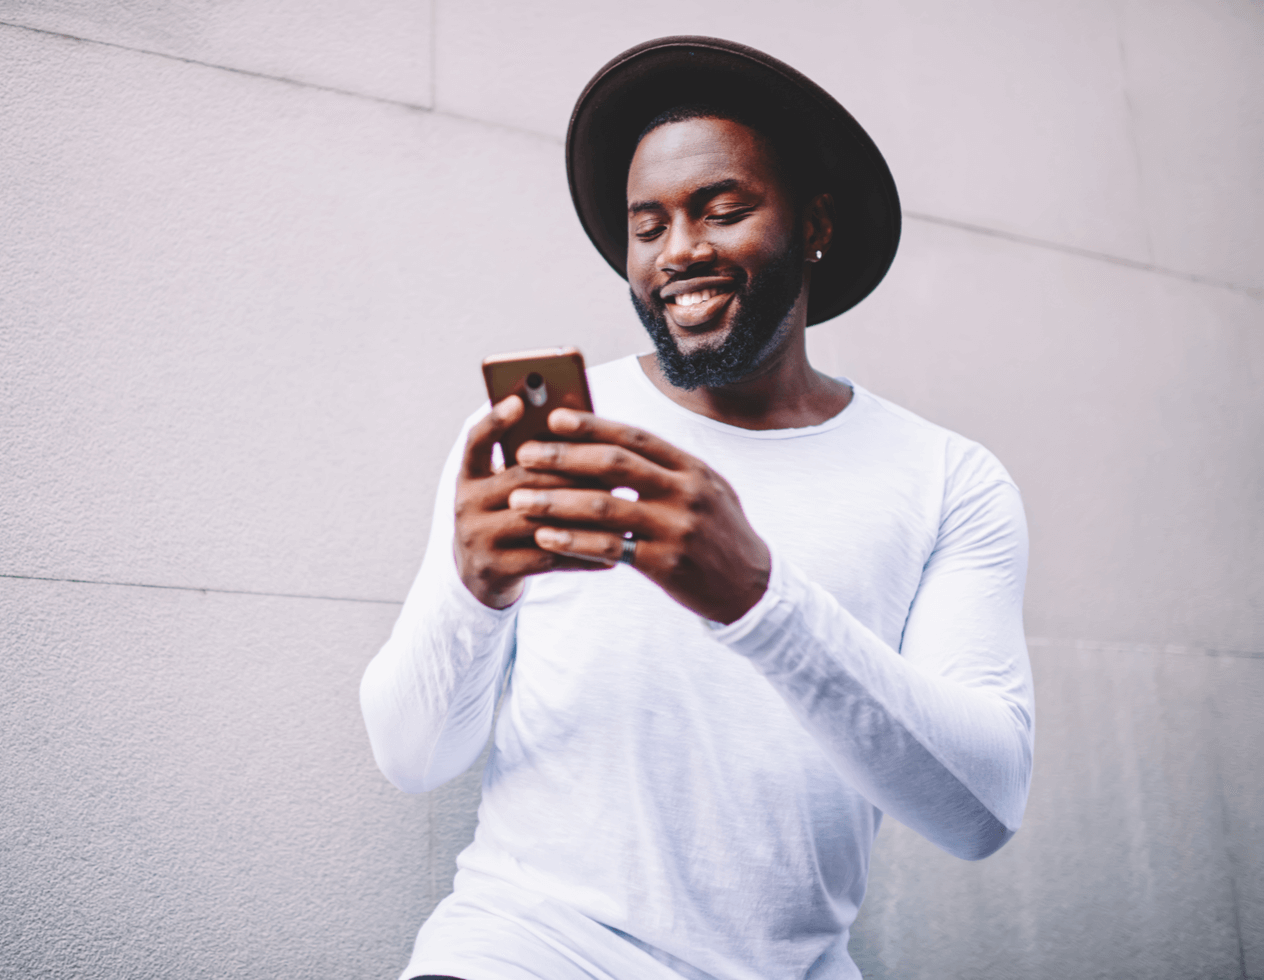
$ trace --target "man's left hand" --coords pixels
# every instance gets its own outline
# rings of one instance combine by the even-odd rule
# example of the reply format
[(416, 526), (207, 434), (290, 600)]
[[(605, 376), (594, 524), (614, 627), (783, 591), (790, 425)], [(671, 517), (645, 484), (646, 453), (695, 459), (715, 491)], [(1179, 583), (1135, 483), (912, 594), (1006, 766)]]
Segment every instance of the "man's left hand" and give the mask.
[[(557, 409), (549, 415), (549, 430), (571, 442), (528, 442), (517, 451), (518, 463), (530, 470), (595, 480), (608, 489), (516, 489), (509, 495), (509, 506), (540, 522), (534, 538), (541, 549), (580, 558), (617, 562), (624, 549), (624, 532), (631, 531), (636, 541), (633, 565), (685, 607), (708, 619), (727, 624), (743, 616), (765, 592), (770, 574), (770, 550), (748, 523), (737, 496), (728, 482), (703, 462), (643, 430), (568, 409)], [(636, 490), (639, 500), (627, 501), (608, 492), (619, 486)]]

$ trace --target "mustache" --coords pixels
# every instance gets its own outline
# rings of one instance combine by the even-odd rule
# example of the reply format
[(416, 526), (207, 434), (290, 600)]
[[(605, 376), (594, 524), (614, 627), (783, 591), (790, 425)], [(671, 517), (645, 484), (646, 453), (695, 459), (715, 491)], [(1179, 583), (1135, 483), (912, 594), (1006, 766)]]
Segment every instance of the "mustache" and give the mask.
[[(673, 275), (665, 282), (650, 291), (649, 298), (656, 306), (665, 308), (666, 303), (661, 294), (663, 290), (677, 283), (691, 279), (717, 276), (717, 270), (712, 266), (693, 266), (683, 272)], [(724, 277), (728, 279), (734, 284), (733, 292), (740, 296), (745, 294), (750, 284), (750, 277), (742, 268), (724, 272)]]

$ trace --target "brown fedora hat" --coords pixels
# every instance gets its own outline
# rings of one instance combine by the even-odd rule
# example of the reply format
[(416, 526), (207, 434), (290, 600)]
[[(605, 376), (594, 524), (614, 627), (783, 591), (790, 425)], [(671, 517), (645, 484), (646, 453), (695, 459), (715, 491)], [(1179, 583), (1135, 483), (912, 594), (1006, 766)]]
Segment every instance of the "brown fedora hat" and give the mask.
[(880, 151), (853, 117), (825, 90), (783, 62), (745, 45), (706, 36), (674, 36), (648, 41), (619, 54), (595, 74), (578, 99), (567, 130), (566, 153), (569, 188), (582, 225), (596, 247), (613, 269), (626, 279), (627, 243), (626, 180), (638, 139), (647, 124), (666, 109), (693, 103), (730, 107), (765, 130), (777, 142), (777, 133), (794, 133), (794, 154), (806, 154), (814, 190), (832, 193), (835, 204), (834, 239), (826, 256), (813, 270), (807, 321), (810, 325), (831, 319), (860, 302), (878, 285), (895, 257), (901, 230), (901, 211), (894, 181)]

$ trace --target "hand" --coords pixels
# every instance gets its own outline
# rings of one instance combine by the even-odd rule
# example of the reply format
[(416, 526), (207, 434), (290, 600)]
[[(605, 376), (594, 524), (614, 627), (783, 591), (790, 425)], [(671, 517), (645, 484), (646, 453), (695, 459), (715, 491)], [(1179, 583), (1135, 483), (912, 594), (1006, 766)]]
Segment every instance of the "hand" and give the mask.
[[(518, 464), (531, 473), (568, 478), (569, 488), (519, 486), (508, 495), (510, 509), (535, 524), (535, 542), (546, 551), (576, 559), (617, 561), (622, 551), (625, 531), (632, 531), (637, 542), (633, 565), (685, 607), (704, 617), (727, 625), (744, 615), (766, 591), (770, 570), (770, 551), (748, 523), (734, 489), (722, 477), (699, 460), (645, 431), (568, 409), (557, 409), (549, 415), (550, 430), (572, 442), (527, 442), (518, 451)], [(631, 487), (640, 495), (635, 503), (613, 496), (606, 490), (574, 487), (586, 479), (608, 488)]]
[(525, 576), (561, 569), (600, 569), (612, 567), (610, 562), (571, 556), (537, 547), (533, 536), (539, 525), (519, 511), (509, 509), (508, 498), (517, 488), (572, 488), (576, 483), (562, 475), (528, 471), (514, 464), (498, 472), (492, 466), (492, 449), (502, 433), (522, 417), (524, 407), (519, 397), (510, 395), (470, 430), (456, 485), (454, 551), (460, 578), (472, 594), (487, 606), (505, 609), (521, 595)]

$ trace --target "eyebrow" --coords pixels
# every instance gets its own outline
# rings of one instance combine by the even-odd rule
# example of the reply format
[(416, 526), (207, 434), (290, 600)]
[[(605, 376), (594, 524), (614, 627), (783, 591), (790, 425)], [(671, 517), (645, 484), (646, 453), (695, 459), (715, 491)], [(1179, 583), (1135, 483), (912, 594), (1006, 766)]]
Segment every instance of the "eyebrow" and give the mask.
[[(708, 199), (718, 194), (740, 188), (740, 182), (735, 178), (728, 178), (699, 187), (689, 194), (690, 202), (696, 202)], [(629, 216), (651, 211), (661, 211), (665, 209), (661, 202), (652, 200), (632, 202), (628, 207)]]

